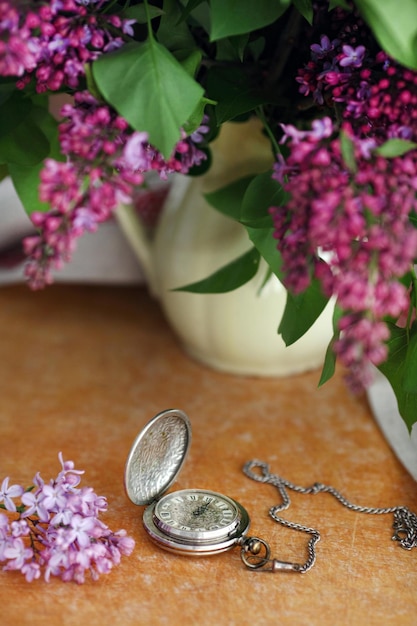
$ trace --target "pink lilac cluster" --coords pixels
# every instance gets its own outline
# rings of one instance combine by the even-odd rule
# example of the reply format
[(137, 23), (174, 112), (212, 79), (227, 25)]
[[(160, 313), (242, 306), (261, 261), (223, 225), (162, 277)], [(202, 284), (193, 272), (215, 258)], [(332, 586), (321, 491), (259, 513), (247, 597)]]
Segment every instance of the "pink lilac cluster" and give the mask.
[(86, 572), (95, 580), (102, 574), (109, 573), (113, 567), (119, 564), (122, 556), (131, 554), (135, 544), (123, 529), (114, 533), (99, 519), (99, 515), (107, 510), (107, 502), (105, 498), (96, 494), (91, 487), (79, 487), (82, 471), (75, 469), (73, 461), (64, 461), (60, 452), (59, 457), (62, 468), (57, 477), (45, 483), (38, 472), (34, 478), (33, 486), (27, 489), (20, 485), (9, 485), (9, 478), (4, 479), (0, 488), (0, 507), (8, 513), (0, 513), (0, 562), (4, 563), (3, 569), (7, 571), (20, 571), (29, 583), (43, 576), (48, 583), (51, 576), (60, 577), (64, 582), (73, 581), (84, 584)]
[[(40, 199), (50, 205), (50, 211), (32, 213), (31, 218), (39, 233), (24, 239), (24, 249), (29, 258), (24, 271), (32, 289), (39, 289), (53, 281), (52, 271), (70, 260), (78, 238), (87, 232), (95, 232), (100, 224), (110, 219), (118, 205), (132, 203), (135, 191), (144, 181), (144, 173), (155, 170), (164, 180), (170, 172), (187, 173), (190, 167), (199, 163), (207, 157), (197, 146), (192, 136), (183, 135), (170, 159), (165, 160), (160, 153), (149, 144), (146, 133), (132, 132), (126, 120), (104, 103), (97, 101), (88, 91), (76, 93), (74, 105), (64, 105), (61, 112), (65, 119), (59, 126), (59, 138), (62, 152), (68, 159), (64, 162), (47, 159), (40, 175)], [(209, 129), (204, 124), (199, 130), (204, 133)]]
[(120, 16), (97, 12), (109, 0), (54, 0), (50, 2), (21, 1), (1, 0), (0, 7), (0, 75), (19, 76), (18, 85), (21, 89), (34, 78), (37, 92), (56, 91), (64, 87), (77, 88), (81, 78), (85, 77), (85, 65), (92, 62), (102, 54), (118, 48), (124, 44), (127, 37), (133, 35), (134, 20), (121, 19)]
[(384, 319), (387, 315), (395, 320), (408, 311), (410, 302), (406, 288), (398, 281), (410, 268), (417, 253), (417, 231), (410, 222), (409, 213), (417, 210), (417, 151), (413, 150), (400, 157), (388, 159), (371, 152), (369, 140), (355, 137), (351, 128), (346, 123), (343, 131), (352, 143), (356, 165), (353, 169), (344, 162), (340, 136), (334, 134), (331, 118), (324, 118), (310, 131), (300, 131), (290, 126), (283, 126), (285, 138), (290, 137), (290, 153), (285, 163), (277, 162), (274, 177), (282, 181), (290, 199), (285, 205), (271, 209), (278, 246), (283, 258), (283, 267), (287, 285), (295, 294), (306, 289), (313, 278), (318, 278), (327, 296), (334, 295), (344, 314), (339, 323), (340, 336), (334, 346), (335, 352), (349, 369), (352, 386), (369, 379), (367, 363), (379, 364), (387, 358), (386, 340), (390, 337)]

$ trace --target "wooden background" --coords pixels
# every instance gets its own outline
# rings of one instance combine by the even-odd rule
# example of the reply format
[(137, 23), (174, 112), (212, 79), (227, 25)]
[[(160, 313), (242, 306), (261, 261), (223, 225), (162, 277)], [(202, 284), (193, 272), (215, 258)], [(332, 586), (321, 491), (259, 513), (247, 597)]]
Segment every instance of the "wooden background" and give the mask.
[(157, 305), (142, 288), (55, 286), (36, 294), (19, 285), (0, 289), (0, 393), (0, 479), (9, 475), (12, 482), (29, 484), (38, 469), (47, 480), (60, 470), (57, 455), (60, 451), (86, 473), (82, 482), (108, 498), (109, 510), (102, 518), (113, 530), (124, 528), (136, 539), (136, 550), (108, 575), (80, 586), (56, 580), (27, 583), (19, 572), (0, 572), (0, 612), (2, 624), (85, 626), (182, 625), (329, 625), (417, 625), (417, 550), (404, 551), (391, 538), (392, 516), (365, 516), (348, 511), (328, 495), (306, 496), (294, 495), (291, 508), (284, 514), (288, 519), (318, 528), (322, 534), (315, 567), (308, 574), (252, 572), (243, 567), (237, 550), (201, 559), (167, 554), (150, 543), (141, 525), (142, 508), (132, 505), (123, 490), (124, 463), (136, 434), (152, 416), (165, 408), (182, 408), (191, 418), (193, 433), (192, 449), (174, 489), (194, 487), (220, 491), (240, 501), (252, 516), (251, 532), (269, 540), (275, 557), (298, 561), (306, 559), (307, 536), (277, 526), (268, 516), (268, 508), (280, 500), (272, 486), (258, 484), (243, 476), (242, 465), (253, 457), (270, 462), (272, 470), (301, 485), (319, 481), (333, 484), (358, 504), (381, 506), (404, 504), (417, 511), (417, 485), (395, 458), (372, 417), (365, 399), (350, 397), (339, 374), (322, 388), (317, 389), (318, 371), (279, 380), (236, 377), (215, 372), (191, 360), (180, 348)]

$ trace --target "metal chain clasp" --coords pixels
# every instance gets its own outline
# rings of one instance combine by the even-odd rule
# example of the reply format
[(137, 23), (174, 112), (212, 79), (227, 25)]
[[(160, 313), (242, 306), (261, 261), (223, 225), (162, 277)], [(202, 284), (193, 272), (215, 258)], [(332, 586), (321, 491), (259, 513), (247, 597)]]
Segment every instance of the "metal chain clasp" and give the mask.
[(241, 558), (246, 567), (255, 570), (261, 569), (274, 572), (278, 571), (297, 572), (302, 572), (302, 565), (295, 563), (270, 558), (270, 545), (264, 540), (257, 537), (242, 537), (240, 541), (241, 549)]

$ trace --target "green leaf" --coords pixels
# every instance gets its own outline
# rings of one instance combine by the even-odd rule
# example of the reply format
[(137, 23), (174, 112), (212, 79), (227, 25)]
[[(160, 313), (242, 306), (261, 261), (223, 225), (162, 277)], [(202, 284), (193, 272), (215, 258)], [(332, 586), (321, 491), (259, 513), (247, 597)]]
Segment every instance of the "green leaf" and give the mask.
[(345, 164), (348, 169), (352, 172), (356, 172), (357, 167), (354, 155), (354, 144), (351, 138), (343, 131), (341, 131), (340, 136), (340, 141), (342, 157)]
[(272, 170), (259, 174), (252, 179), (246, 189), (242, 202), (239, 220), (242, 224), (262, 228), (272, 226), (272, 219), (269, 212), (270, 207), (275, 206), (280, 206), (285, 203), (287, 195), (278, 181), (272, 178)]
[(243, 67), (237, 67), (233, 68), (225, 67), (214, 67), (209, 70), (207, 78), (207, 93), (209, 97), (218, 102), (215, 113), (218, 125), (254, 110), (259, 106), (268, 103), (272, 103), (279, 104), (283, 102), (271, 93), (265, 93), (259, 86), (255, 79), (248, 76)]
[(273, 235), (274, 230), (273, 227), (267, 228), (253, 228), (250, 226), (245, 226), (250, 239), (256, 248), (268, 265), (269, 268), (280, 281), (283, 277), (282, 268), (282, 258), (280, 253), (277, 248), (277, 242)]
[(100, 101), (101, 97), (100, 91), (97, 85), (92, 71), (92, 66), (89, 64), (85, 64), (85, 76), (86, 80), (87, 88), (90, 93), (96, 100)]
[(194, 77), (198, 70), (200, 66), (202, 57), (201, 51), (197, 50), (182, 50), (177, 52), (176, 57), (189, 76)]
[(375, 149), (375, 153), (379, 155), (387, 158), (391, 158), (404, 155), (408, 152), (417, 148), (417, 143), (410, 141), (398, 138), (394, 138), (388, 140), (382, 145)]
[[(48, 204), (40, 201), (39, 196), (39, 175), (44, 163), (42, 162), (34, 166), (25, 165), (14, 163), (10, 163), (8, 167), (10, 175), (17, 193), (26, 211), (29, 215), (33, 212), (38, 211), (46, 211), (51, 208)], [(49, 156), (56, 160), (64, 160), (65, 158), (60, 151), (60, 145), (58, 139), (58, 123), (46, 109), (41, 109), (37, 106), (36, 119), (39, 127), (48, 139), (50, 146)]]
[(254, 228), (270, 228), (272, 224), (272, 219), (269, 213), (269, 207), (280, 205), (286, 201), (286, 194), (280, 184), (271, 177), (272, 172), (269, 170), (257, 175), (250, 175), (239, 179), (213, 192), (208, 193), (204, 196), (208, 203), (220, 212), (244, 225), (250, 226)]
[(282, 319), (279, 326), (278, 331), (282, 336), (284, 341), (287, 346), (296, 342), (301, 336), (305, 334), (314, 323), (324, 309), (329, 299), (322, 293), (319, 281), (314, 279), (306, 290), (298, 295), (294, 295), (289, 292), (287, 294), (287, 300)]
[(213, 101), (207, 99), (203, 97), (192, 114), (187, 121), (183, 126), (184, 131), (189, 135), (199, 128), (204, 114), (205, 108), (208, 104), (214, 104)]
[(32, 103), (29, 98), (25, 98), (19, 93), (14, 93), (9, 97), (5, 98), (1, 104), (0, 109), (0, 137), (9, 135), (11, 131), (18, 127), (26, 118), (30, 114), (32, 107)]
[(244, 34), (219, 40), (216, 44), (216, 61), (243, 62), (245, 49), (249, 41), (249, 34)]
[(254, 277), (258, 269), (260, 257), (258, 251), (253, 248), (225, 266), (221, 268), (205, 279), (176, 289), (173, 291), (183, 291), (202, 294), (207, 293), (225, 293), (237, 289)]
[(161, 151), (165, 158), (169, 158), (175, 145), (180, 138), (180, 129), (194, 112), (204, 93), (202, 88), (187, 72), (169, 51), (152, 39), (144, 43), (130, 43), (115, 52), (103, 55), (93, 63), (93, 72), (95, 80), (105, 98), (131, 125), (135, 130), (147, 132), (151, 144)]
[(203, 194), (208, 203), (221, 213), (239, 222), (240, 220), (242, 200), (247, 189), (254, 176), (251, 175), (237, 180), (222, 188), (213, 192)]
[(36, 111), (32, 109), (29, 115), (24, 119), (7, 134), (0, 137), (0, 163), (15, 163), (25, 165), (34, 165), (44, 160), (49, 152), (49, 141), (32, 117), (36, 116)]
[(327, 348), (321, 375), (319, 382), (319, 386), (321, 386), (331, 379), (335, 372), (337, 359), (335, 353), (333, 349), (334, 343), (338, 338), (340, 333), (338, 326), (339, 321), (343, 314), (343, 311), (337, 305), (334, 307), (332, 325), (333, 323), (333, 336)]
[(15, 81), (15, 76), (13, 82), (0, 82), (0, 105), (1, 105), (10, 98), (11, 95), (15, 92), (16, 88)]
[(197, 51), (196, 43), (190, 32), (187, 22), (182, 17), (182, 10), (180, 5), (174, 0), (164, 0), (163, 5), (163, 13), (157, 33), (158, 41), (162, 44), (169, 50), (174, 53), (179, 50), (193, 50)]
[(292, 0), (295, 7), (300, 13), (307, 21), (311, 25), (313, 21), (313, 8), (311, 0)]
[[(403, 387), (404, 391), (410, 393), (417, 394), (417, 333), (412, 335), (407, 347), (406, 356), (404, 366)], [(417, 420), (417, 414), (416, 416), (416, 422)]]
[(248, 47), (251, 52), (251, 53), (255, 60), (259, 60), (259, 59), (265, 48), (266, 41), (265, 37), (261, 36), (260, 36), (255, 39), (251, 40), (250, 38), (249, 42)]
[(370, 27), (382, 48), (391, 56), (402, 64), (413, 69), (417, 70), (417, 2), (413, 0), (401, 0), (400, 4), (395, 0), (354, 0), (363, 17)]
[(1, 181), (8, 176), (9, 176), (9, 171), (7, 165), (3, 164), (0, 164), (0, 181)]
[(253, 0), (211, 0), (211, 9), (212, 19), (210, 37), (212, 41), (235, 35), (251, 32), (274, 22), (284, 13), (290, 4), (290, 0), (258, 0), (254, 3)]
[[(408, 381), (408, 376), (407, 369), (410, 365), (411, 361), (415, 359), (415, 337), (417, 334), (417, 329), (415, 325), (411, 328), (411, 340), (409, 344), (409, 336), (406, 329), (398, 327), (389, 323), (391, 338), (387, 343), (389, 351), (388, 357), (386, 361), (377, 367), (386, 377), (390, 383), (396, 396), (399, 410), (402, 417), (410, 431), (413, 425), (417, 420), (417, 393), (407, 390), (404, 383)], [(410, 356), (408, 353), (410, 344), (412, 347)]]
[(197, 8), (208, 0), (180, 0), (182, 4), (183, 4), (187, 5), (183, 8), (182, 13), (182, 20), (186, 20), (191, 13)]
[(282, 278), (281, 267), (282, 263), (281, 256), (277, 248), (277, 243), (273, 236), (274, 229), (269, 211), (269, 207), (281, 201), (283, 192), (282, 187), (271, 178), (271, 172), (269, 171), (258, 175), (243, 177), (218, 190), (204, 195), (205, 199), (216, 209), (223, 214), (244, 225), (250, 239), (260, 254), (264, 258), (271, 270), (278, 278)]
[[(140, 24), (147, 24), (147, 16), (145, 6), (143, 3), (138, 5), (130, 6), (124, 11), (123, 16), (130, 19), (134, 19)], [(151, 20), (161, 16), (164, 14), (164, 11), (161, 9), (152, 5), (148, 5), (149, 16)]]

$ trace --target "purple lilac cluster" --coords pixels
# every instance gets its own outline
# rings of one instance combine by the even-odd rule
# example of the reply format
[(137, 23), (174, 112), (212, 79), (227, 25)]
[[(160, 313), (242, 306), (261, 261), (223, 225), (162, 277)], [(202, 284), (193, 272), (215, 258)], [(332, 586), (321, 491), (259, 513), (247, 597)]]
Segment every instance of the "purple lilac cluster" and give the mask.
[[(283, 143), (290, 139), (288, 159), (278, 154), (274, 176), (291, 196), (288, 204), (271, 209), (279, 249), (283, 257), (287, 286), (296, 293), (307, 288), (313, 277), (319, 279), (327, 296), (334, 295), (343, 314), (339, 322), (340, 335), (334, 343), (334, 351), (350, 372), (348, 376), (352, 388), (361, 389), (370, 381), (369, 363), (380, 364), (387, 358), (387, 343), (390, 333), (384, 319), (406, 319), (411, 304), (407, 288), (399, 281), (411, 268), (417, 253), (417, 232), (409, 220), (409, 213), (417, 211), (417, 151), (413, 150), (395, 158), (384, 158), (374, 150), (388, 139), (397, 138), (417, 141), (417, 72), (401, 67), (378, 48), (369, 31), (354, 12), (347, 14), (338, 9), (334, 12), (334, 22), (311, 48), (311, 60), (298, 72), (299, 91), (306, 96), (311, 95), (317, 105), (342, 121), (338, 130), (329, 117), (313, 121), (312, 130), (301, 131), (289, 125), (282, 125)], [(343, 151), (343, 132), (353, 148), (350, 160)]]
[(401, 66), (389, 58), (387, 54), (376, 47), (370, 32), (358, 16), (352, 15), (346, 20), (340, 19), (342, 11), (336, 13), (335, 24), (341, 23), (340, 28), (337, 32), (330, 28), (332, 35), (322, 34), (319, 43), (315, 43), (310, 46), (311, 58), (307, 65), (299, 70), (296, 80), (300, 85), (299, 92), (305, 96), (312, 96), (316, 104), (334, 108), (343, 120), (349, 120), (356, 136), (365, 137), (374, 136), (382, 140), (394, 137), (409, 139), (417, 136), (417, 73)]
[[(287, 136), (291, 136), (290, 153), (285, 165), (287, 180), (284, 186), (291, 197), (285, 206), (271, 208), (278, 246), (283, 258), (283, 267), (288, 287), (296, 293), (307, 289), (313, 277), (318, 278), (326, 295), (336, 295), (339, 306), (346, 312), (340, 322), (341, 334), (334, 347), (342, 362), (350, 368), (352, 384), (359, 380), (367, 381), (366, 362), (378, 364), (387, 358), (386, 341), (390, 335), (383, 319), (386, 315), (396, 319), (408, 311), (409, 299), (406, 288), (398, 281), (409, 269), (417, 253), (417, 231), (409, 221), (409, 213), (417, 210), (417, 150), (411, 151), (403, 157), (387, 159), (369, 151), (369, 142), (349, 134), (354, 147), (355, 168), (351, 171), (344, 161), (340, 137), (333, 134), (331, 119), (325, 118), (313, 131), (299, 131), (292, 127), (285, 127)], [(275, 178), (282, 178), (282, 165), (277, 163)], [(352, 130), (346, 125), (343, 131), (348, 135)]]
[[(74, 581), (80, 584), (85, 581), (85, 576), (88, 571), (94, 581), (102, 574), (109, 573), (114, 566), (119, 564), (122, 555), (130, 555), (134, 547), (134, 540), (128, 536), (124, 530), (113, 532), (99, 519), (99, 514), (107, 510), (107, 502), (105, 498), (96, 494), (91, 487), (79, 487), (82, 471), (75, 469), (73, 461), (64, 461), (60, 452), (59, 457), (62, 468), (57, 477), (45, 483), (38, 472), (34, 478), (34, 486), (27, 489), (20, 485), (9, 485), (9, 478), (4, 479), (0, 488), (0, 507), (9, 514), (0, 513), (0, 562), (5, 563), (3, 569), (7, 571), (20, 571), (29, 583), (43, 575), (47, 583), (52, 575), (59, 577), (64, 581)], [(18, 517), (10, 521), (11, 513)]]
[[(171, 158), (167, 160), (149, 144), (146, 133), (132, 132), (126, 120), (105, 104), (96, 100), (89, 92), (77, 92), (74, 105), (64, 105), (61, 112), (65, 119), (59, 126), (59, 138), (62, 152), (68, 159), (64, 162), (47, 159), (41, 172), (40, 199), (52, 206), (50, 211), (32, 213), (31, 218), (39, 233), (24, 240), (24, 249), (29, 258), (25, 268), (25, 274), (31, 287), (38, 290), (53, 281), (52, 270), (59, 269), (70, 259), (78, 238), (86, 232), (94, 232), (102, 222), (109, 220), (119, 205), (132, 203), (136, 188), (144, 182), (144, 173), (156, 170), (161, 178), (165, 179), (169, 173), (176, 172), (186, 173), (192, 165), (198, 164), (207, 156), (197, 147), (192, 135), (188, 138), (183, 132), (183, 138), (179, 141)], [(200, 132), (206, 133), (209, 127), (202, 125)]]
[(85, 65), (95, 60), (102, 54), (118, 48), (124, 44), (126, 36), (133, 35), (134, 20), (124, 20), (117, 16), (104, 13), (98, 14), (97, 10), (109, 0), (54, 0), (50, 2), (36, 2), (1, 0), (0, 7), (0, 75), (19, 76), (18, 85), (21, 89), (34, 78), (37, 92), (56, 91), (66, 86), (74, 89), (78, 87), (80, 79), (85, 76)]

